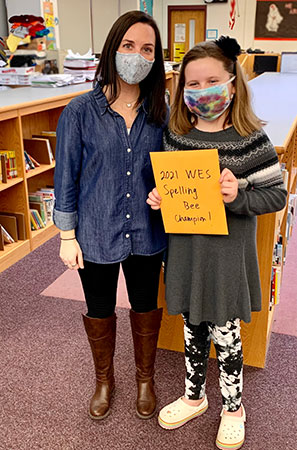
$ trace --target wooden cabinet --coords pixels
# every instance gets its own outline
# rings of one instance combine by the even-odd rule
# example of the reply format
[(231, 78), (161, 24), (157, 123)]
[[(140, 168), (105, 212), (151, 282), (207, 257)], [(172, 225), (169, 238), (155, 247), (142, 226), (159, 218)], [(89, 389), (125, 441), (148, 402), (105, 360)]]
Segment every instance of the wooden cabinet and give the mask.
[[(266, 73), (250, 81), (255, 113), (267, 123), (264, 128), (275, 147), (281, 163), (285, 163), (288, 174), (288, 192), (296, 194), (297, 152), (297, 74)], [(262, 308), (261, 312), (252, 313), (252, 320), (250, 324), (243, 323), (241, 332), (243, 345), (244, 364), (264, 368), (265, 360), (269, 344), (275, 306), (270, 306), (272, 260), (274, 247), (277, 235), (281, 234), (283, 238), (283, 260), (280, 265), (282, 271), (287, 243), (287, 224), (288, 204), (283, 211), (258, 217), (257, 238), (257, 246), (261, 281), (262, 301)], [(158, 303), (164, 308), (163, 319), (159, 338), (158, 347), (166, 349), (180, 351), (184, 351), (183, 332), (183, 322), (181, 316), (168, 316), (165, 299), (165, 289), (163, 281), (163, 274), (161, 274)], [(212, 345), (211, 356), (216, 356)]]
[(277, 58), (277, 62), (276, 71), (278, 72), (280, 71), (281, 55), (277, 53), (254, 54), (241, 53), (243, 54), (239, 55), (238, 59), (246, 75), (248, 80), (250, 80), (258, 76), (258, 75), (254, 70), (255, 57), (268, 57), (272, 56)]
[(36, 190), (47, 185), (53, 185), (53, 179), (55, 163), (49, 164), (44, 164), (37, 168), (28, 172), (25, 171), (23, 139), (31, 138), (33, 134), (38, 134), (43, 131), (52, 131), (56, 129), (57, 123), (62, 110), (72, 98), (86, 91), (91, 88), (91, 84), (54, 89), (32, 88), (28, 87), (0, 92), (0, 149), (14, 150), (16, 157), (17, 177), (10, 180), (6, 183), (0, 183), (0, 212), (23, 213), (25, 220), (26, 239), (4, 245), (4, 249), (0, 251), (0, 271), (4, 270), (59, 232), (53, 224), (49, 223), (46, 227), (32, 232), (30, 224), (30, 213), (28, 197), (28, 193)]

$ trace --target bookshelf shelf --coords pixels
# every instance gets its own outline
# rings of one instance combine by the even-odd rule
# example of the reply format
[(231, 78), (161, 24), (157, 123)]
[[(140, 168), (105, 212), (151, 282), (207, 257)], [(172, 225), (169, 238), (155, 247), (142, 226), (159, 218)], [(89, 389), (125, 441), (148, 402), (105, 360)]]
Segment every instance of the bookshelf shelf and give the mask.
[(5, 245), (4, 250), (0, 251), (0, 272), (4, 270), (25, 256), (30, 253), (31, 250), (29, 238), (28, 240), (15, 242), (15, 243)]
[(23, 178), (19, 177), (6, 181), (8, 182), (6, 183), (0, 183), (0, 191), (4, 191), (11, 188), (11, 187), (23, 182)]
[(53, 223), (50, 223), (44, 228), (37, 230), (32, 231), (31, 244), (31, 250), (33, 250), (45, 242), (49, 239), (55, 236), (58, 232), (58, 230)]
[(25, 178), (28, 179), (32, 177), (36, 176), (48, 171), (49, 170), (54, 168), (55, 167), (55, 163), (53, 161), (53, 163), (49, 165), (43, 164), (39, 165), (41, 166), (34, 169), (29, 170), (25, 175)]

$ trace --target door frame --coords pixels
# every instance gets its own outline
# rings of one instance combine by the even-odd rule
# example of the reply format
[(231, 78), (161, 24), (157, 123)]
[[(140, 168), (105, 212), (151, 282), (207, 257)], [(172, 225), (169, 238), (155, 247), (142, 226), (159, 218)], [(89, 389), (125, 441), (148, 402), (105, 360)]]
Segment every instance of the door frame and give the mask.
[(171, 49), (171, 11), (178, 10), (203, 10), (204, 12), (204, 19), (205, 17), (204, 24), (204, 41), (206, 38), (206, 33), (207, 13), (207, 6), (201, 5), (168, 5), (167, 18), (168, 16), (168, 44), (167, 44), (170, 56), (171, 61), (172, 60)]

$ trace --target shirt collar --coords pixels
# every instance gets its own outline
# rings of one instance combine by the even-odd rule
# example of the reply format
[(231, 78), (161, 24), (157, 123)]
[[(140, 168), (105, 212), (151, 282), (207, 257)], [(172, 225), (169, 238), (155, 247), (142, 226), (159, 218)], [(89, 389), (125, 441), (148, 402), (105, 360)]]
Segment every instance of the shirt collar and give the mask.
[[(101, 86), (97, 82), (92, 92), (95, 99), (100, 109), (100, 114), (102, 115), (104, 114), (108, 111), (112, 113), (114, 113), (114, 112), (110, 107), (107, 100), (105, 95), (102, 90)], [(137, 111), (143, 110), (146, 115), (148, 115), (148, 103), (147, 99), (143, 99), (145, 100), (139, 105)]]

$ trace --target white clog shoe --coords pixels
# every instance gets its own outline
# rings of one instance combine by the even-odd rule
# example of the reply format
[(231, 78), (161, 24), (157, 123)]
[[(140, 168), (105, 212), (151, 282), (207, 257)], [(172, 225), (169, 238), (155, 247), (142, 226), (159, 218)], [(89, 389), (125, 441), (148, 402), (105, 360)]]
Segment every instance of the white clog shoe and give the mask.
[(158, 419), (159, 424), (162, 428), (170, 430), (175, 429), (180, 427), (189, 421), (201, 415), (207, 410), (208, 406), (207, 396), (205, 395), (203, 402), (198, 406), (192, 406), (185, 403), (182, 399), (182, 397), (175, 401), (162, 408), (159, 414)]
[(216, 440), (216, 445), (219, 449), (223, 450), (230, 449), (235, 450), (239, 449), (243, 445), (245, 437), (245, 426), (246, 416), (244, 407), (241, 404), (242, 412), (242, 416), (240, 417), (232, 416), (224, 414), (224, 412), (222, 409), (221, 416), (221, 420)]

